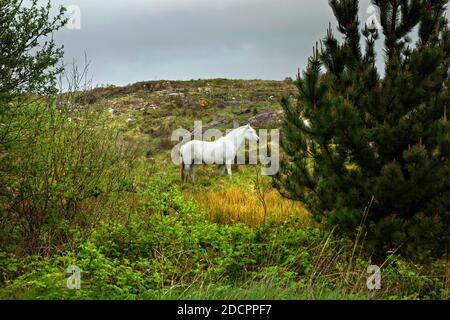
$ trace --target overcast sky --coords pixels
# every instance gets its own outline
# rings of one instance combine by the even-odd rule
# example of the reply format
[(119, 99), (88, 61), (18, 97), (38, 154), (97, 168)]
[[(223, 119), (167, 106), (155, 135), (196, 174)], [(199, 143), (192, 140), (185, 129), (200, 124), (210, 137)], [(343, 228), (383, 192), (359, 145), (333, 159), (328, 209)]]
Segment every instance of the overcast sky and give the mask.
[[(65, 45), (65, 59), (67, 63), (73, 59), (82, 60), (85, 51), (91, 61), (90, 71), (95, 84), (105, 84), (124, 85), (140, 81), (160, 79), (183, 80), (203, 78), (266, 79), (281, 80), (288, 76), (294, 76), (297, 68), (304, 69), (307, 59), (311, 54), (313, 44), (324, 36), (329, 22), (335, 22), (327, 0), (52, 0), (53, 7), (75, 5), (81, 9), (81, 29), (70, 30), (65, 28), (54, 35), (57, 42)], [(360, 18), (363, 23), (370, 15), (366, 13), (370, 0), (362, 0), (360, 7)]]

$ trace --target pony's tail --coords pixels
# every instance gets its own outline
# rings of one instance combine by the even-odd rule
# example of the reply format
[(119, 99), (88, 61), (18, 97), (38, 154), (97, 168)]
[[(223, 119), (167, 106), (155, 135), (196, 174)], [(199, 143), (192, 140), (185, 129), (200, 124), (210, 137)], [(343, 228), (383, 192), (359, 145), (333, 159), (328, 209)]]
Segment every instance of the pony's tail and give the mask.
[(181, 167), (181, 182), (184, 183), (185, 181), (185, 175), (184, 177), (185, 171), (185, 165), (182, 155), (181, 151), (180, 151)]

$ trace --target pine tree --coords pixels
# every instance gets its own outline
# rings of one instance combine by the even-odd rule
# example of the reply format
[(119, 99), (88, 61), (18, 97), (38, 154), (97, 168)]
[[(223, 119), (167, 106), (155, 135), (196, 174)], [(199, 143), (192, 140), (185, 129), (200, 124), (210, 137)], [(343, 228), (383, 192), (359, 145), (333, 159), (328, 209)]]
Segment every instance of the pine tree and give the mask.
[[(385, 75), (381, 76), (376, 66), (375, 44), (380, 37), (379, 30), (362, 27), (358, 18), (359, 0), (330, 0), (330, 5), (337, 20), (337, 29), (342, 35), (342, 41), (337, 40), (330, 25), (325, 38), (315, 46), (307, 68), (296, 82), (299, 93), (295, 104), (285, 97), (281, 102), (285, 113), (281, 144), (286, 155), (282, 161), (280, 172), (273, 181), (283, 195), (305, 203), (313, 215), (347, 233), (352, 232), (363, 220), (368, 234), (368, 243), (380, 253), (401, 247), (403, 251), (428, 256), (441, 254), (448, 248), (450, 229), (450, 181), (449, 176), (450, 128), (447, 118), (450, 52), (450, 34), (445, 14), (448, 0), (373, 0), (372, 3), (380, 9), (380, 21), (384, 38)], [(413, 30), (418, 30), (417, 41), (412, 43)], [(367, 217), (363, 217), (364, 209), (371, 206)]]

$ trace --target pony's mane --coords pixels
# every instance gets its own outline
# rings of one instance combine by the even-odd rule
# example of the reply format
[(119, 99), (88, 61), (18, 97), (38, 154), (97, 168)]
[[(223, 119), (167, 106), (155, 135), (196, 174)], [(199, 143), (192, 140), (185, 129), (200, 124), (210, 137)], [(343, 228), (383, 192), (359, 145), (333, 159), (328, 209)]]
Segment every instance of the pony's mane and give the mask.
[(248, 126), (246, 125), (239, 127), (234, 129), (230, 131), (227, 135), (233, 134), (239, 131), (243, 130)]

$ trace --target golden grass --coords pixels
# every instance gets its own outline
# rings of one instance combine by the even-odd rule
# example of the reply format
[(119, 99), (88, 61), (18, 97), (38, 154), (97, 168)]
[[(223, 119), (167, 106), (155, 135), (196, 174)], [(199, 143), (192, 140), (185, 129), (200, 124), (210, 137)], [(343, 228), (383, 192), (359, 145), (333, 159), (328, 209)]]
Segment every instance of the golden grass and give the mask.
[(253, 227), (262, 224), (266, 221), (274, 220), (283, 222), (288, 220), (291, 217), (297, 217), (304, 221), (308, 221), (309, 213), (301, 203), (289, 200), (282, 197), (276, 190), (272, 189), (266, 192), (264, 196), (267, 209), (267, 217), (264, 217), (264, 211), (261, 199), (259, 199), (255, 190), (248, 190), (237, 188), (225, 188), (221, 189), (216, 189), (196, 194), (192, 197), (205, 211), (210, 220), (217, 223), (234, 223), (241, 222)]

